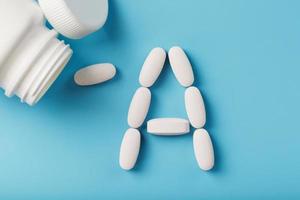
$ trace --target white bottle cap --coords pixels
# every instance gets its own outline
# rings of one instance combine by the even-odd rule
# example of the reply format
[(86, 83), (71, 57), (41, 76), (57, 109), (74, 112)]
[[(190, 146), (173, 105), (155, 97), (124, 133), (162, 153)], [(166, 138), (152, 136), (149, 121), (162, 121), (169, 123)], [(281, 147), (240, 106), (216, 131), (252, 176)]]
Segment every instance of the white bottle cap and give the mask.
[(59, 32), (65, 36), (74, 39), (79, 39), (85, 36), (98, 30), (104, 25), (108, 15), (108, 0), (39, 0), (39, 4), (43, 11), (50, 24)]

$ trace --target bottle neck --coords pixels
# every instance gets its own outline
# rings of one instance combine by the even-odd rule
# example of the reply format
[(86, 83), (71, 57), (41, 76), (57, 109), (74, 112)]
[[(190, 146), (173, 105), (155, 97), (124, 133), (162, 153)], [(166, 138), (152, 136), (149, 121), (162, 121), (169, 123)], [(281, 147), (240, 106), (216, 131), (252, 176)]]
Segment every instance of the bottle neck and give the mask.
[(7, 96), (11, 96), (16, 95), (20, 97), (22, 102), (26, 102), (30, 105), (34, 105), (45, 93), (63, 69), (69, 60), (72, 54), (72, 51), (69, 46), (64, 44), (64, 42), (57, 39), (57, 32), (53, 30), (50, 30), (44, 26), (34, 26), (31, 30), (27, 32), (23, 39), (9, 56), (5, 63), (2, 66), (0, 70), (0, 86), (3, 87)]

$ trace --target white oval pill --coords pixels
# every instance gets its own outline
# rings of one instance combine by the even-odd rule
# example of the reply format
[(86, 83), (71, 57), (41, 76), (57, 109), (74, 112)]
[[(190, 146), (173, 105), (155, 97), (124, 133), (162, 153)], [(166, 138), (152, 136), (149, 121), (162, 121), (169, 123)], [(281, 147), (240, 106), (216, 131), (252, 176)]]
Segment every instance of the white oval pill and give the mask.
[(148, 113), (149, 108), (151, 101), (151, 93), (149, 89), (144, 87), (140, 87), (135, 93), (133, 97), (129, 108), (128, 115), (128, 122), (129, 126), (133, 128), (137, 128), (141, 126), (143, 123)]
[(194, 152), (194, 153), (199, 166), (201, 169), (207, 171), (212, 169), (214, 165), (214, 154), (213, 145), (210, 137), (208, 133), (205, 129), (199, 129), (194, 132), (193, 140)]
[(190, 128), (189, 121), (184, 119), (174, 118), (159, 118), (157, 119), (153, 119), (148, 121), (147, 124), (147, 132), (156, 135), (162, 135), (167, 136), (178, 135), (182, 135), (190, 132)]
[(206, 122), (206, 112), (204, 102), (201, 94), (197, 87), (190, 87), (186, 89), (185, 94), (185, 105), (187, 114), (191, 124), (194, 128), (203, 128)]
[(81, 86), (95, 85), (96, 84), (102, 83), (111, 79), (115, 76), (116, 72), (116, 67), (115, 69), (114, 65), (108, 63), (104, 63), (102, 64), (97, 64), (93, 65), (83, 68), (76, 72), (74, 79), (76, 83), (77, 84)]
[(119, 163), (122, 169), (127, 170), (131, 170), (135, 165), (138, 158), (139, 153), (140, 149), (141, 137), (140, 133), (137, 129), (133, 129), (131, 128), (127, 130), (123, 138), (122, 143), (120, 148)]
[(180, 84), (185, 87), (188, 87), (192, 85), (194, 81), (194, 76), (192, 67), (190, 62), (187, 56), (183, 50), (179, 47), (172, 47), (169, 51), (169, 58), (172, 69), (175, 75), (175, 76)]
[(164, 49), (157, 47), (158, 48), (154, 48), (149, 54), (144, 63), (140, 73), (139, 80), (140, 84), (145, 87), (151, 87), (155, 82), (159, 76), (163, 68), (166, 58), (166, 53)]

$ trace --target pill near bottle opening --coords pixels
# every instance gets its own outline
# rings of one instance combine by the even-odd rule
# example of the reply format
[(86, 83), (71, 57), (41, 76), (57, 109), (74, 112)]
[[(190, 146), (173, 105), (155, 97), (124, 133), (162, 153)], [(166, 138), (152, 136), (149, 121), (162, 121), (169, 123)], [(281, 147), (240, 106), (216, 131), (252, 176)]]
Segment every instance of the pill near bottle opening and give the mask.
[(214, 165), (214, 151), (212, 142), (210, 137), (208, 133), (205, 129), (199, 129), (194, 132), (193, 139), (194, 153), (198, 164), (201, 169), (205, 171), (208, 171), (212, 169)]
[(203, 128), (206, 122), (206, 112), (204, 102), (201, 94), (198, 88), (194, 87), (190, 87), (186, 89), (185, 94), (185, 104), (186, 110), (189, 120), (191, 124), (194, 128)]
[(133, 169), (135, 165), (138, 158), (139, 153), (140, 149), (141, 140), (141, 136), (140, 132), (136, 129), (131, 128), (126, 131), (124, 136), (122, 142), (120, 149), (119, 162), (121, 168), (125, 170), (129, 170)]
[(132, 99), (131, 103), (129, 107), (128, 116), (128, 125), (133, 128), (138, 128), (143, 124), (146, 117), (147, 116), (151, 101), (151, 93), (149, 89), (144, 87), (141, 87), (137, 89)]
[(172, 136), (177, 135), (181, 135), (186, 134), (190, 132), (190, 125), (188, 120), (176, 118), (156, 118), (158, 119), (153, 119), (148, 121), (147, 124), (147, 132), (155, 135)]
[(98, 84), (102, 83), (111, 79), (116, 75), (116, 69), (114, 65), (109, 63), (104, 63), (102, 64), (97, 64), (93, 65), (83, 68), (76, 72), (74, 79), (76, 83), (77, 84), (81, 86), (86, 86)]
[(176, 78), (181, 85), (185, 87), (188, 87), (192, 85), (194, 81), (194, 76), (192, 66), (187, 56), (181, 47), (173, 47), (169, 50), (169, 54), (168, 52), (171, 67)]
[(152, 49), (145, 61), (143, 65), (140, 73), (139, 80), (140, 84), (145, 87), (151, 87), (155, 82), (159, 76), (163, 68), (166, 58), (166, 54), (165, 50), (159, 47)]

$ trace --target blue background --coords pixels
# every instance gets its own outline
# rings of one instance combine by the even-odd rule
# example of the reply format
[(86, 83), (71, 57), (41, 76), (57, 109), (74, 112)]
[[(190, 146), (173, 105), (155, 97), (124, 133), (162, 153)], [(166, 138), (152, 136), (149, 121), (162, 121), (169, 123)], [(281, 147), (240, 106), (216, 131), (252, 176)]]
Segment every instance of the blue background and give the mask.
[[(0, 199), (28, 199), (32, 200), (49, 199), (73, 200), (80, 199), (245, 199), (300, 199), (300, 161), (298, 153), (300, 149), (299, 115), (300, 111), (299, 75), (300, 71), (300, 0), (154, 0), (148, 1), (126, 0), (111, 0), (110, 15), (106, 26), (100, 31), (82, 40), (67, 40), (74, 50), (74, 55), (69, 65), (39, 104), (32, 108), (19, 102), (17, 98), (9, 99), (0, 95)], [(208, 119), (207, 128), (212, 136), (216, 153), (216, 168), (207, 174), (199, 169), (193, 155), (192, 134), (181, 137), (167, 138), (156, 137), (147, 134), (144, 127), (141, 153), (136, 169), (130, 172), (122, 171), (118, 164), (119, 147), (124, 133), (127, 128), (127, 110), (133, 94), (138, 86), (138, 76), (145, 57), (152, 48), (158, 46), (168, 49), (174, 45), (180, 45), (185, 49), (193, 64), (196, 78), (196, 84), (202, 91), (207, 105)], [(177, 82), (167, 64), (160, 79), (153, 88), (153, 100), (149, 118), (160, 117), (186, 117), (183, 98), (184, 90)], [(73, 74), (81, 67), (100, 62), (112, 62), (118, 67), (118, 75), (114, 80), (99, 86), (80, 88), (73, 83)]]

